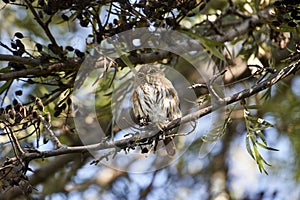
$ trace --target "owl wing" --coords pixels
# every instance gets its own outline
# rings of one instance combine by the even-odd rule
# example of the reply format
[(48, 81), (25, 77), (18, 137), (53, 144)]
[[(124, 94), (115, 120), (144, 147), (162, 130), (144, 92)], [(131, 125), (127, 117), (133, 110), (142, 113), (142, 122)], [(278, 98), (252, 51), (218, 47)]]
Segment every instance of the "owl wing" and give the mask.
[(164, 99), (164, 107), (168, 108), (167, 109), (166, 112), (167, 120), (170, 121), (183, 117), (180, 109), (180, 101), (177, 92), (174, 87), (172, 83), (167, 78), (165, 81), (166, 88), (164, 90), (166, 94), (163, 96), (167, 97)]
[(140, 87), (136, 87), (133, 93), (132, 97), (133, 113), (136, 119), (135, 121), (141, 126), (146, 125), (149, 123), (149, 116), (147, 115), (144, 107), (142, 107), (146, 104), (140, 101), (144, 101), (144, 92)]

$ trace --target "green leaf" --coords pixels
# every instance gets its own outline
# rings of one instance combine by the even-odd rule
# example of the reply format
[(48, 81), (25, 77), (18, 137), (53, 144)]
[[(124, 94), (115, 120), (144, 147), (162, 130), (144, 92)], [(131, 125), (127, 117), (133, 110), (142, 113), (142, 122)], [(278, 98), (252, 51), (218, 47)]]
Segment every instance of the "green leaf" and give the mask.
[(189, 31), (179, 30), (183, 33), (189, 35), (199, 40), (205, 48), (206, 49), (212, 53), (215, 56), (220, 59), (224, 61), (226, 61), (225, 57), (223, 55), (217, 47), (225, 47), (225, 45), (224, 44), (207, 38), (200, 36), (197, 34), (193, 33)]
[(261, 100), (267, 100), (271, 98), (271, 87), (269, 87), (265, 93), (261, 96)]
[[(261, 155), (257, 147), (259, 146), (265, 149), (274, 151), (278, 151), (277, 149), (267, 146), (267, 142), (265, 136), (264, 136), (262, 131), (269, 127), (270, 127), (274, 126), (270, 123), (261, 118), (254, 116), (252, 116), (245, 106), (244, 115), (247, 133), (246, 140), (246, 147), (249, 154), (256, 162), (260, 171), (260, 172), (264, 171), (264, 173), (268, 174), (265, 168), (265, 165), (271, 166)], [(262, 143), (257, 140), (261, 139)]]
[(257, 142), (258, 145), (265, 149), (273, 151), (279, 151), (279, 149), (277, 149), (267, 146), (266, 145), (259, 142)]
[(10, 66), (6, 66), (8, 67), (2, 68), (0, 69), (0, 73), (7, 73), (11, 71), (11, 67)]
[(122, 52), (121, 48), (117, 45), (114, 44), (115, 49), (116, 51), (120, 57), (120, 58), (130, 69), (131, 70), (135, 73), (136, 73), (136, 70), (131, 62), (128, 57), (128, 53)]
[(246, 148), (250, 156), (255, 160), (255, 158), (252, 151), (250, 141), (250, 139), (247, 134), (246, 139)]
[(10, 81), (6, 81), (5, 84), (3, 84), (0, 88), (0, 95), (6, 90), (9, 88), (13, 81), (11, 79)]
[(264, 171), (264, 173), (268, 174), (264, 167), (264, 164), (267, 164), (269, 166), (271, 165), (265, 161), (262, 157), (257, 149), (257, 146), (255, 145), (254, 144), (253, 149), (255, 153), (255, 159), (258, 165), (258, 167), (260, 171), (260, 172)]
[(265, 128), (272, 127), (273, 127), (273, 124), (272, 124), (261, 118), (257, 118), (257, 122), (263, 125), (264, 125)]
[(263, 106), (259, 105), (251, 105), (247, 106), (247, 109), (252, 109), (256, 110), (261, 108)]
[(262, 140), (265, 145), (267, 145), (267, 142), (264, 135), (263, 135), (261, 131), (258, 131), (257, 134), (261, 140)]

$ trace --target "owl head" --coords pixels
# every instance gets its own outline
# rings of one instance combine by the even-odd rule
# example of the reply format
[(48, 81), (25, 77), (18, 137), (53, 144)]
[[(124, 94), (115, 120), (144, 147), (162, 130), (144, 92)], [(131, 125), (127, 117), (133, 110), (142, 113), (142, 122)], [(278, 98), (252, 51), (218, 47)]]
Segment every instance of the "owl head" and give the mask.
[(155, 82), (159, 79), (164, 77), (164, 73), (159, 67), (151, 65), (142, 65), (140, 69), (138, 71), (135, 78), (137, 82), (142, 83), (146, 82), (149, 83)]

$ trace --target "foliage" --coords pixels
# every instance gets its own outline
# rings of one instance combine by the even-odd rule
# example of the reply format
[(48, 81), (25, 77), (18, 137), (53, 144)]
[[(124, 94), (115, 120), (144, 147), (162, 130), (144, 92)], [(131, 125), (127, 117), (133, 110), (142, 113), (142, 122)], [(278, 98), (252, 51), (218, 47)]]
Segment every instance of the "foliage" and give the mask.
[(262, 119), (255, 116), (251, 116), (249, 111), (245, 108), (244, 113), (244, 117), (246, 124), (247, 135), (246, 138), (246, 144), (247, 150), (251, 156), (257, 163), (260, 171), (264, 171), (267, 175), (267, 172), (264, 167), (264, 163), (265, 164), (270, 166), (270, 164), (263, 159), (263, 158), (259, 152), (257, 147), (259, 146), (265, 149), (270, 150), (277, 151), (279, 150), (267, 146), (267, 142), (263, 133), (264, 130), (269, 127), (272, 127), (273, 125), (266, 121)]
[[(206, 0), (177, 0), (173, 1), (141, 0), (131, 1), (93, 0), (89, 1), (69, 0), (2, 0), (0, 4), (1, 20), (0, 63), (0, 92), (1, 98), (0, 121), (1, 162), (0, 171), (0, 199), (11, 199), (23, 196), (35, 198), (55, 198), (57, 194), (63, 194), (72, 199), (73, 194), (84, 197), (92, 190), (98, 198), (125, 199), (147, 199), (198, 198), (216, 199), (221, 196), (230, 199), (257, 199), (257, 195), (266, 196), (270, 189), (258, 185), (258, 189), (247, 194), (248, 186), (237, 191), (234, 187), (234, 175), (236, 167), (229, 161), (240, 153), (229, 154), (235, 149), (234, 142), (241, 143), (240, 136), (245, 142), (243, 149), (255, 160), (260, 172), (270, 173), (268, 181), (284, 168), (294, 179), (289, 181), (299, 185), (300, 163), (296, 158), (300, 155), (299, 140), (299, 67), (299, 34), (300, 6), (297, 1), (287, 0), (263, 0), (259, 1), (233, 0), (210, 1)], [(192, 90), (196, 95), (196, 100), (188, 103), (193, 105), (181, 120), (173, 121), (165, 130), (184, 124), (184, 133), (176, 134), (177, 148), (185, 154), (177, 159), (176, 163), (166, 168), (137, 177), (133, 174), (100, 166), (96, 169), (89, 165), (105, 160), (113, 162), (121, 162), (126, 169), (138, 168), (139, 162), (129, 155), (134, 152), (141, 152), (150, 157), (150, 149), (156, 149), (157, 142), (167, 135), (153, 131), (143, 134), (138, 134), (141, 130), (130, 126), (112, 122), (114, 104), (122, 105), (112, 101), (113, 90), (117, 91), (118, 99), (126, 99), (132, 84), (129, 80), (130, 72), (134, 73), (137, 66), (144, 63), (156, 63), (170, 66), (180, 73), (192, 86), (185, 90)], [(102, 72), (97, 79), (99, 86), (96, 105), (97, 117), (106, 136), (99, 139), (97, 147), (102, 156), (93, 160), (88, 151), (96, 146), (85, 146), (79, 138), (73, 119), (78, 109), (72, 105), (72, 95), (78, 71), (87, 58), (95, 54), (94, 47), (98, 45), (108, 45), (105, 40), (123, 32), (138, 29), (146, 26), (150, 30), (161, 28), (180, 32), (203, 44), (204, 51), (210, 55), (215, 63), (214, 74), (208, 81), (203, 77), (199, 77), (189, 62), (178, 55), (156, 49), (138, 49), (122, 54), (122, 46), (115, 46), (115, 51), (123, 55), (117, 59), (104, 58), (98, 65)], [(214, 124), (210, 132), (203, 134), (206, 124), (201, 120), (211, 113), (215, 113), (228, 104), (233, 104), (225, 118)], [(221, 141), (220, 147), (207, 150), (208, 154), (203, 160), (196, 159), (199, 151), (207, 142)], [(110, 160), (106, 151), (117, 143), (113, 156), (126, 151), (126, 162), (120, 159)], [(281, 141), (289, 140), (288, 150), (283, 159), (275, 157), (286, 150), (276, 147)], [(182, 44), (185, 50), (192, 54), (199, 51), (192, 43)], [(186, 141), (195, 131), (202, 134), (196, 134), (190, 147), (186, 149)], [(87, 166), (94, 170), (91, 175), (84, 171)], [(128, 128), (130, 132), (124, 139), (121, 134)], [(125, 107), (120, 110), (130, 114), (130, 108)], [(160, 163), (149, 161), (149, 165), (154, 166)], [(62, 183), (55, 188), (53, 182)], [(179, 39), (171, 42), (181, 44)], [(216, 97), (216, 105), (211, 103)], [(282, 192), (284, 196), (290, 194)], [(224, 87), (225, 91), (219, 91)]]

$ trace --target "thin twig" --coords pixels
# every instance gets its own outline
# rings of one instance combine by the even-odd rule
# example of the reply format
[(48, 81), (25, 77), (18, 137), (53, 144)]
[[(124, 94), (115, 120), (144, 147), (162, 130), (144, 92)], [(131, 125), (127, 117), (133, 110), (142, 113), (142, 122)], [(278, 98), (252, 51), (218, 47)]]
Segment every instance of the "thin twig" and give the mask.
[(60, 48), (51, 32), (48, 26), (48, 25), (51, 20), (51, 16), (48, 21), (49, 22), (44, 23), (41, 19), (37, 12), (35, 10), (32, 4), (29, 0), (24, 0), (26, 4), (34, 16), (35, 19), (45, 32), (47, 36), (51, 42), (54, 47), (55, 51), (56, 50), (55, 54), (56, 52), (60, 57), (61, 58), (63, 57), (63, 53)]
[(25, 153), (21, 147), (19, 142), (14, 134), (12, 129), (9, 127), (11, 126), (5, 123), (5, 130), (6, 130), (11, 142), (12, 142), (12, 146), (16, 148), (16, 151), (14, 148), (14, 152), (16, 156), (18, 156), (20, 152), (21, 155), (25, 155), (23, 154)]
[(63, 148), (63, 146), (59, 140), (55, 135), (53, 131), (49, 128), (49, 125), (45, 120), (43, 116), (39, 114), (38, 117), (38, 118), (42, 123), (44, 127), (47, 131), (49, 135), (51, 140), (53, 141), (55, 145), (58, 149)]
[(214, 75), (209, 81), (209, 87), (210, 93), (214, 96), (212, 97), (216, 98), (219, 103), (223, 103), (224, 102), (223, 97), (222, 99), (216, 91), (215, 92), (214, 86), (216, 79), (220, 77), (225, 74), (225, 72), (228, 70), (225, 70), (219, 73)]

